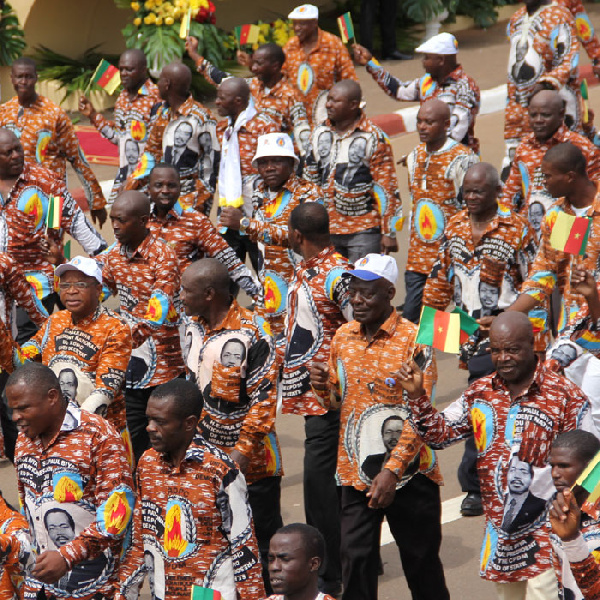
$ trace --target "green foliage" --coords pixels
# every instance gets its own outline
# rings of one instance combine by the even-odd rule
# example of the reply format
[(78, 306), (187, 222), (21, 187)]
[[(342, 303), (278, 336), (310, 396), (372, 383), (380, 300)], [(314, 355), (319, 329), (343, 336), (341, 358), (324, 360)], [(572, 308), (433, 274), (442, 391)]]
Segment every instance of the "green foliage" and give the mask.
[[(59, 84), (59, 88), (66, 91), (61, 103), (72, 93), (85, 91), (99, 63), (103, 58), (114, 65), (118, 64), (119, 56), (97, 52), (99, 46), (95, 46), (86, 50), (80, 59), (73, 59), (52, 50), (44, 46), (37, 46), (32, 57), (37, 63), (39, 80), (56, 80)], [(95, 84), (91, 89), (97, 91), (102, 89)]]
[(3, 6), (0, 12), (0, 66), (10, 66), (14, 60), (21, 57), (26, 46), (24, 32), (19, 23), (18, 18), (10, 5), (7, 1)]
[[(429, 21), (445, 11), (452, 13), (455, 9), (458, 0), (404, 0), (401, 5), (403, 11), (407, 17), (417, 23), (425, 23)], [(481, 0), (485, 2), (487, 0)]]

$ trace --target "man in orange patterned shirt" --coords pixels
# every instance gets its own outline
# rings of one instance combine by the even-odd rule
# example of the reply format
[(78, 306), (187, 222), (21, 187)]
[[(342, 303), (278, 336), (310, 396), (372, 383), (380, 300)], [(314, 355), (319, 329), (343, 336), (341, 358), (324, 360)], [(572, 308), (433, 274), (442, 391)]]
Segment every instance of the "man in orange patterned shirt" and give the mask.
[(417, 115), (417, 129), (421, 143), (407, 156), (411, 202), (410, 236), (407, 265), (404, 273), (406, 294), (403, 312), (403, 317), (417, 324), (419, 320), (425, 283), (436, 259), (442, 238), (448, 221), (462, 206), (461, 188), (463, 179), (470, 166), (479, 160), (468, 148), (448, 137), (447, 132), (450, 125), (450, 107), (440, 99), (431, 99), (422, 104)]
[[(321, 186), (324, 192), (326, 206), (329, 212), (332, 241), (337, 251), (353, 262), (371, 252), (397, 252), (396, 231), (402, 227), (402, 210), (392, 149), (389, 139), (362, 111), (360, 107), (362, 92), (357, 82), (346, 80), (334, 85), (328, 94), (327, 105), (328, 120), (315, 128), (312, 138), (312, 151), (308, 154), (304, 175), (306, 179)], [(323, 135), (331, 136), (329, 160), (326, 166), (319, 154), (319, 143)]]
[[(399, 550), (405, 575), (414, 597), (441, 600), (449, 599), (439, 552), (441, 541), (441, 506), (439, 486), (442, 480), (437, 461), (431, 450), (423, 444), (412, 424), (412, 414), (398, 379), (398, 366), (413, 356), (424, 366), (427, 387), (431, 390), (436, 379), (435, 360), (431, 348), (416, 344), (417, 326), (399, 315), (392, 306), (398, 272), (395, 260), (388, 256), (370, 254), (355, 263), (355, 269), (350, 271), (349, 295), (355, 320), (340, 327), (333, 339), (328, 365), (313, 363), (311, 381), (315, 390), (323, 397), (331, 396), (341, 407), (341, 420), (337, 464), (337, 479), (341, 487), (341, 542), (344, 600), (376, 600), (381, 522), (385, 515)], [(397, 445), (400, 439), (411, 441), (410, 451), (399, 454)]]
[(181, 203), (186, 208), (192, 207), (206, 214), (210, 213), (215, 185), (215, 176), (218, 163), (219, 147), (216, 135), (216, 122), (209, 110), (200, 103), (194, 100), (190, 92), (192, 76), (190, 69), (180, 62), (173, 62), (163, 68), (158, 81), (159, 96), (164, 101), (154, 107), (150, 132), (146, 143), (145, 150), (134, 172), (128, 176), (124, 189), (144, 189), (148, 182), (148, 178), (155, 164), (162, 161), (173, 165), (179, 170), (182, 188)]
[(273, 340), (265, 330), (265, 321), (239, 305), (231, 296), (229, 275), (224, 265), (214, 259), (202, 259), (189, 266), (182, 276), (182, 299), (187, 315), (192, 318), (187, 323), (186, 337), (190, 338), (190, 349), (187, 355), (188, 372), (203, 394), (204, 406), (199, 424), (199, 431), (204, 439), (229, 455), (237, 464), (246, 478), (265, 579), (267, 583), (267, 557), (270, 538), (282, 524), (280, 504), (281, 478), (283, 474), (280, 449), (275, 427), (278, 364)]
[(89, 100), (83, 95), (79, 101), (79, 112), (89, 118), (94, 127), (109, 141), (119, 147), (119, 169), (107, 203), (112, 204), (121, 191), (127, 178), (136, 166), (143, 153), (148, 137), (153, 109), (160, 100), (157, 86), (149, 79), (148, 74), (146, 57), (140, 49), (134, 48), (122, 53), (119, 60), (119, 71), (123, 88), (116, 101), (113, 120), (106, 119), (102, 114), (97, 112)]
[(214, 227), (208, 217), (192, 209), (184, 209), (179, 201), (181, 191), (179, 173), (173, 165), (161, 163), (155, 166), (150, 175), (148, 193), (153, 205), (148, 223), (148, 228), (154, 236), (164, 241), (173, 248), (178, 258), (181, 273), (194, 261), (207, 256), (213, 257), (226, 265), (233, 281), (238, 285), (251, 297), (257, 299), (261, 294), (260, 286), (248, 268), (239, 259), (235, 253)]
[(600, 150), (585, 137), (568, 129), (564, 123), (565, 109), (563, 100), (557, 92), (549, 90), (542, 90), (533, 96), (529, 104), (529, 118), (533, 131), (525, 136), (517, 147), (510, 173), (505, 185), (503, 195), (503, 203), (514, 208), (518, 212), (527, 217), (539, 243), (545, 214), (554, 202), (554, 197), (547, 188), (547, 183), (541, 168), (542, 160), (550, 147), (567, 142), (579, 147), (585, 156), (589, 177), (595, 180), (600, 178)]
[(137, 460), (149, 445), (146, 427), (145, 411), (149, 395), (155, 387), (183, 374), (184, 369), (179, 334), (178, 296), (180, 287), (180, 271), (176, 254), (166, 243), (156, 238), (147, 228), (150, 210), (149, 199), (141, 192), (129, 191), (120, 195), (113, 205), (110, 217), (117, 242), (97, 258), (102, 267), (103, 283), (111, 293), (118, 294), (120, 315), (131, 327), (133, 343), (132, 355), (126, 372), (125, 395), (127, 422), (131, 437), (134, 455)]
[(101, 227), (106, 220), (107, 215), (105, 207), (106, 202), (99, 184), (88, 163), (81, 149), (72, 123), (65, 111), (46, 98), (38, 95), (35, 90), (37, 79), (36, 63), (30, 58), (22, 57), (13, 62), (11, 70), (11, 81), (18, 95), (0, 106), (0, 127), (6, 127), (16, 134), (24, 148), (26, 163), (31, 164), (40, 164), (54, 172), (66, 184), (66, 163), (68, 159), (82, 183), (93, 219)]
[(284, 331), (288, 290), (294, 278), (294, 271), (298, 261), (294, 251), (288, 247), (288, 218), (294, 208), (305, 202), (322, 201), (322, 192), (315, 184), (302, 180), (294, 174), (299, 162), (294, 150), (290, 136), (284, 133), (271, 133), (258, 138), (257, 150), (252, 163), (261, 177), (253, 194), (253, 204), (254, 210), (252, 218), (245, 217), (240, 210), (232, 207), (224, 207), (219, 218), (220, 222), (229, 228), (243, 232), (251, 241), (257, 243), (262, 260), (259, 276), (263, 289), (263, 297), (257, 307), (258, 314), (269, 322), (272, 336), (277, 339)]
[(310, 124), (314, 127), (326, 118), (325, 109), (326, 95), (335, 83), (347, 79), (358, 81), (350, 55), (340, 38), (319, 28), (318, 23), (318, 9), (315, 5), (305, 4), (295, 8), (287, 17), (292, 20), (295, 36), (290, 39), (283, 48), (286, 58), (283, 67), (283, 72), (289, 82), (299, 90)]
[(503, 167), (507, 167), (512, 164), (511, 154), (526, 134), (531, 131), (528, 115), (528, 109), (532, 96), (541, 89), (556, 89), (566, 102), (566, 124), (570, 129), (580, 130), (582, 118), (581, 94), (579, 87), (579, 42), (573, 18), (568, 9), (559, 2), (553, 3), (549, 0), (524, 0), (525, 5), (516, 11), (511, 18), (507, 30), (510, 46), (508, 65), (507, 101), (504, 131), (506, 150)]
[(223, 600), (258, 600), (264, 597), (257, 547), (244, 478), (232, 460), (223, 452), (206, 441), (197, 430), (203, 403), (202, 395), (193, 382), (177, 379), (156, 388), (150, 397), (147, 410), (149, 432), (152, 446), (141, 458), (136, 472), (138, 497), (134, 515), (133, 543), (120, 571), (118, 599), (137, 598), (145, 575), (149, 576), (152, 599), (187, 600), (193, 595), (193, 586), (205, 587), (220, 593)]
[(44, 594), (63, 600), (77, 599), (86, 600), (99, 597), (112, 598), (120, 561), (134, 508), (133, 482), (124, 444), (114, 428), (102, 417), (82, 410), (63, 398), (57, 377), (48, 366), (29, 362), (10, 375), (6, 387), (6, 395), (13, 419), (19, 429), (15, 463), (18, 479), (19, 500), (29, 523), (29, 530), (37, 555), (35, 565), (25, 580), (24, 598), (34, 600)]
[(575, 26), (580, 43), (585, 49), (593, 65), (593, 71), (597, 78), (600, 76), (600, 44), (594, 28), (581, 0), (558, 0), (558, 4), (565, 6), (570, 12), (575, 22)]

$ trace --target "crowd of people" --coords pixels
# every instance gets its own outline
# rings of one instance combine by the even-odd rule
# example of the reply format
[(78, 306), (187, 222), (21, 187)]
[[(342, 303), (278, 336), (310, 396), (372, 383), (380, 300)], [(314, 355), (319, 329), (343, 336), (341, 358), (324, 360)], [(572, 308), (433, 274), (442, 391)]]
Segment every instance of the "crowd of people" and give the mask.
[[(36, 91), (36, 63), (28, 57), (15, 60), (11, 74), (16, 97), (0, 107), (0, 366), (2, 446), (17, 472), (20, 512), (0, 497), (0, 600), (136, 600), (147, 577), (153, 600), (221, 598), (225, 600), (377, 600), (382, 520), (388, 520), (413, 600), (450, 599), (440, 555), (442, 474), (436, 452), (455, 442), (466, 441), (458, 476), (465, 493), (462, 516), (486, 516), (479, 572), (501, 600), (600, 599), (600, 521), (587, 489), (576, 484), (590, 462), (600, 458), (600, 393), (596, 387), (600, 349), (600, 142), (579, 84), (578, 55), (582, 44), (600, 77), (600, 44), (580, 0), (526, 0), (510, 20), (504, 160), (500, 170), (480, 160), (476, 124), (481, 90), (459, 63), (457, 39), (444, 32), (419, 45), (425, 75), (400, 82), (372, 56), (372, 38), (347, 48), (338, 37), (319, 29), (318, 8), (307, 3), (290, 12), (295, 34), (284, 48), (270, 43), (236, 57), (253, 74), (245, 80), (222, 71), (198, 53), (198, 40), (188, 36), (185, 47), (198, 72), (217, 88), (216, 115), (191, 95), (192, 71), (180, 61), (165, 65), (155, 85), (141, 50), (127, 49), (118, 60), (123, 87), (110, 120), (81, 95), (78, 109), (119, 151), (120, 165), (107, 201), (83, 153), (67, 114)], [(416, 127), (421, 141), (403, 160), (411, 193), (404, 307), (393, 306), (400, 273), (394, 257), (404, 220), (390, 138), (366, 115), (355, 67), (363, 66), (385, 93), (401, 101), (420, 101)], [(442, 412), (435, 409), (436, 354), (418, 333), (423, 308), (459, 310), (479, 325), (462, 339), (458, 365), (469, 373), (469, 387)], [(277, 412), (305, 417), (303, 486), (306, 523), (283, 524), (281, 507), (282, 455), (276, 428)], [(580, 256), (557, 248), (551, 233), (560, 213), (588, 219), (587, 248)], [(90, 219), (65, 186), (67, 159), (83, 183)], [(384, 18), (383, 58), (409, 58), (399, 53)], [(86, 256), (65, 257), (65, 234), (80, 242)], [(110, 247), (99, 231), (109, 217), (115, 241)], [(364, 15), (364, 28), (372, 27), (374, 3)], [(210, 218), (215, 194), (219, 205), (215, 223)], [(237, 298), (242, 289), (252, 305)]]

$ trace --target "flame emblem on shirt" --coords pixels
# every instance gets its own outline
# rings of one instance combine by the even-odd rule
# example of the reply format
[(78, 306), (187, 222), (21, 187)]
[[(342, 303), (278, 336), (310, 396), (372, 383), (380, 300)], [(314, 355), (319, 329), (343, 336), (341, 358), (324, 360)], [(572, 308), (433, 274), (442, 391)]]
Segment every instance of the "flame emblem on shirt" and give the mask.
[(422, 241), (431, 242), (438, 240), (443, 233), (445, 220), (442, 210), (435, 204), (428, 200), (422, 200), (417, 203), (415, 214), (416, 233)]
[(147, 132), (146, 125), (143, 121), (133, 119), (131, 122), (130, 127), (130, 134), (132, 139), (136, 141), (145, 141)]
[(129, 431), (126, 426), (121, 432), (121, 438), (124, 444), (126, 450), (127, 458), (130, 467), (133, 467), (134, 457), (132, 445), (131, 438)]
[(40, 130), (38, 133), (36, 145), (36, 161), (41, 164), (47, 159), (48, 150), (48, 146), (50, 142), (51, 138), (51, 133), (47, 130)]
[(374, 197), (379, 215), (383, 216), (387, 210), (388, 205), (388, 201), (386, 193), (382, 186), (378, 184), (374, 184), (372, 189), (373, 191), (373, 197)]
[(288, 205), (291, 198), (291, 194), (287, 189), (277, 195), (275, 199), (264, 204), (263, 209), (264, 214), (266, 218), (271, 219), (278, 218)]
[(132, 174), (132, 177), (137, 179), (149, 175), (150, 171), (154, 168), (156, 162), (153, 156), (148, 154), (149, 153), (144, 153), (141, 158)]
[(491, 524), (487, 526), (481, 551), (480, 562), (480, 570), (482, 575), (488, 566), (491, 558), (494, 554), (496, 550), (498, 539), (498, 534), (493, 528)]
[(166, 552), (169, 557), (176, 558), (180, 557), (185, 553), (188, 543), (182, 533), (182, 510), (179, 504), (175, 503), (167, 510), (165, 521), (165, 528), (163, 545)]
[(581, 13), (576, 15), (576, 19), (575, 19), (577, 34), (582, 42), (587, 42), (592, 38), (594, 31), (593, 27), (587, 15)]
[(280, 461), (278, 460), (277, 443), (275, 439), (272, 438), (273, 434), (269, 434), (264, 439), (265, 461), (267, 474), (271, 476), (276, 475), (279, 470)]
[(299, 67), (297, 75), (297, 86), (300, 91), (305, 95), (309, 93), (313, 85), (314, 79), (314, 73), (312, 67), (308, 63), (304, 62)]
[(46, 210), (48, 202), (46, 195), (41, 192), (41, 190), (34, 188), (27, 188), (19, 197), (17, 201), (17, 206), (24, 214), (33, 219), (34, 228), (37, 230), (41, 228), (44, 222)]
[(78, 502), (83, 496), (82, 483), (80, 477), (75, 474), (60, 473), (53, 483), (54, 491), (54, 499), (58, 502), (62, 503), (69, 502)]
[(475, 443), (478, 451), (481, 452), (486, 446), (487, 441), (486, 430), (486, 418), (482, 411), (478, 408), (474, 407), (471, 412), (474, 436)]
[(127, 492), (123, 490), (113, 492), (106, 502), (102, 505), (103, 509), (103, 520), (105, 529), (108, 534), (115, 536), (120, 536), (125, 530), (131, 518), (132, 512), (131, 504), (127, 496)]
[(41, 300), (51, 293), (50, 284), (48, 278), (44, 273), (36, 271), (31, 272), (27, 272), (25, 275), (27, 281), (31, 285), (36, 296), (40, 300)]
[(148, 302), (148, 306), (145, 318), (153, 323), (160, 324), (166, 321), (171, 322), (177, 319), (177, 312), (170, 302), (168, 297), (163, 292), (155, 291)]
[(276, 315), (280, 313), (284, 310), (287, 297), (287, 285), (285, 281), (273, 271), (266, 271), (264, 278), (264, 301), (265, 311), (269, 314)]
[(432, 78), (429, 74), (424, 75), (421, 80), (420, 92), (421, 98), (426, 98), (432, 94), (436, 87), (436, 85)]
[(419, 467), (420, 471), (429, 471), (434, 466), (435, 462), (435, 456), (433, 452), (429, 446), (423, 445), (420, 450), (419, 459)]

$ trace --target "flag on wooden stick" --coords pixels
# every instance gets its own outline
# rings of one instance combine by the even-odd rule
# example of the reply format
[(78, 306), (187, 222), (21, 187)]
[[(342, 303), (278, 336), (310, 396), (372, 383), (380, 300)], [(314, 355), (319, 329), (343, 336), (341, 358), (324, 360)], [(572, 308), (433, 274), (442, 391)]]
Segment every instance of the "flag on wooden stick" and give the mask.
[(337, 18), (341, 38), (344, 44), (348, 43), (348, 42), (355, 37), (353, 24), (350, 11)]
[(566, 253), (584, 255), (586, 251), (591, 223), (591, 219), (587, 217), (580, 217), (568, 214), (563, 211), (557, 213), (550, 237), (550, 243), (553, 248)]
[(47, 214), (46, 219), (46, 229), (60, 229), (61, 225), (62, 211), (63, 199), (59, 196), (50, 196), (49, 205)]
[(425, 345), (431, 346), (445, 352), (458, 354), (460, 345), (460, 315), (456, 313), (451, 313), (443, 311), (439, 311), (431, 307), (423, 306), (421, 312), (419, 327), (417, 335), (416, 342)]
[(179, 33), (181, 39), (185, 39), (189, 34), (190, 29), (191, 25), (191, 6), (186, 13), (182, 18), (180, 29), (180, 35)]
[(588, 514), (598, 520), (599, 515), (600, 484), (600, 451), (590, 462), (575, 483), (583, 488), (590, 494), (582, 506), (582, 509)]
[(121, 79), (119, 70), (104, 59), (102, 59), (99, 64), (91, 79), (90, 86), (96, 84), (109, 94), (112, 95), (121, 84)]

